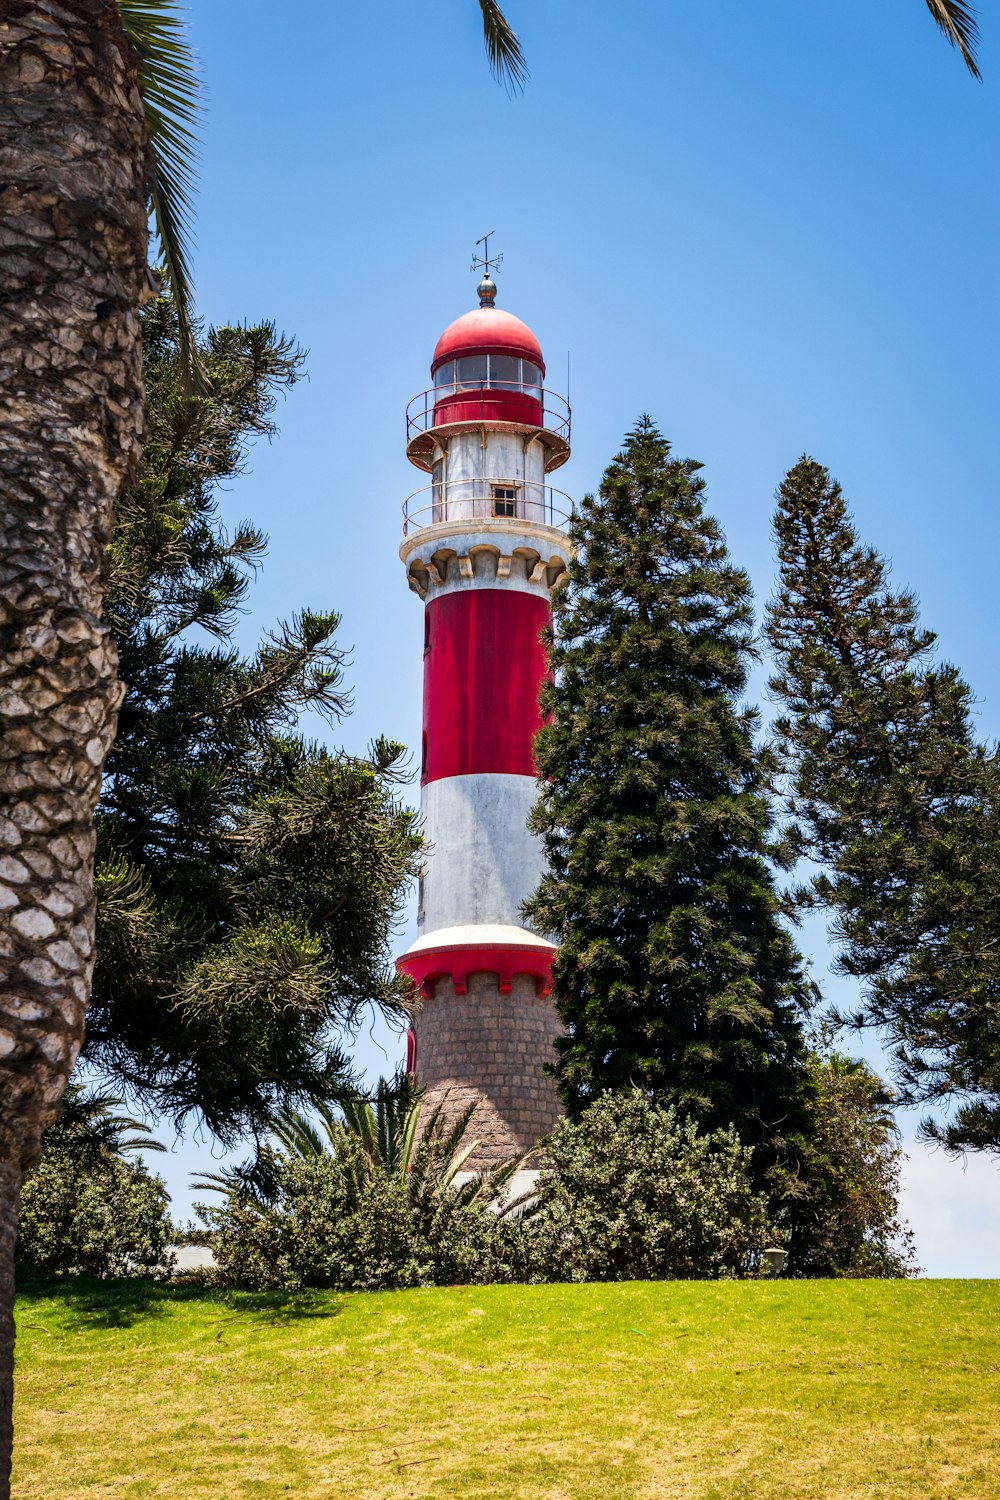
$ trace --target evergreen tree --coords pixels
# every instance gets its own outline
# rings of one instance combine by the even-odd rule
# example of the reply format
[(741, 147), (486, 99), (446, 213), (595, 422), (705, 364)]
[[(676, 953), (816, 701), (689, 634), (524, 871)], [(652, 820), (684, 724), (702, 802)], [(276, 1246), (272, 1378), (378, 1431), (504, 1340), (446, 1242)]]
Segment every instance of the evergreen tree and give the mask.
[(549, 869), (526, 911), (558, 943), (553, 992), (566, 1033), (557, 1040), (554, 1070), (567, 1111), (574, 1118), (603, 1091), (636, 1086), (714, 1130), (732, 1125), (754, 1151), (758, 1174), (790, 1158), (790, 1140), (806, 1126), (809, 1096), (800, 1014), (811, 996), (802, 963), (783, 924), (768, 862), (769, 807), (760, 753), (754, 748), (755, 711), (740, 706), (752, 647), (751, 591), (747, 575), (731, 563), (718, 525), (703, 512), (698, 463), (677, 459), (651, 421), (643, 417), (604, 476), (599, 495), (585, 498), (570, 530), (577, 551), (566, 590), (555, 598), (550, 645), (553, 679), (542, 693), (548, 721), (536, 740), (542, 792), (532, 825), (543, 836)]
[(860, 541), (838, 486), (820, 464), (803, 457), (779, 487), (776, 523), (781, 586), (768, 612), (768, 634), (779, 666), (770, 686), (785, 710), (776, 723), (776, 746), (786, 772), (788, 860), (808, 856), (820, 868), (797, 893), (799, 905), (828, 910), (840, 946), (839, 969), (862, 980), (862, 1003), (852, 1020), (882, 1027), (891, 1047), (905, 1100), (938, 1100), (957, 1106), (946, 1123), (925, 1122), (925, 1130), (954, 1149), (1000, 1146), (1000, 911), (996, 899), (1000, 869), (1000, 772), (995, 751), (978, 744), (971, 724), (972, 692), (954, 666), (934, 661), (934, 634), (921, 628), (913, 594), (890, 587), (888, 564)]
[(811, 1053), (808, 1067), (816, 1091), (811, 1106), (812, 1128), (804, 1147), (800, 1171), (804, 1190), (795, 1205), (786, 1270), (791, 1276), (897, 1278), (915, 1275), (913, 1234), (899, 1215), (901, 1149), (893, 1115), (894, 1097), (864, 1062), (824, 1050)]
[(193, 395), (183, 381), (176, 310), (168, 299), (157, 299), (144, 312), (148, 430), (140, 476), (121, 500), (112, 541), (106, 606), (128, 687), (97, 813), (98, 946), (85, 1056), (130, 1097), (179, 1118), (194, 1110), (223, 1138), (266, 1124), (274, 1108), (342, 1089), (349, 1072), (338, 1036), (368, 1002), (399, 1012), (409, 993), (391, 965), (387, 942), (416, 861), (418, 841), (412, 814), (396, 800), (403, 748), (379, 741), (366, 759), (326, 752), (295, 735), (296, 715), (308, 706), (333, 719), (347, 710), (335, 613), (306, 611), (270, 632), (256, 652), (243, 657), (230, 639), (266, 538), (246, 523), (227, 535), (217, 514), (217, 487), (242, 470), (251, 438), (272, 435), (276, 394), (296, 381), (303, 356), (269, 326), (209, 330), (199, 351), (209, 390)]

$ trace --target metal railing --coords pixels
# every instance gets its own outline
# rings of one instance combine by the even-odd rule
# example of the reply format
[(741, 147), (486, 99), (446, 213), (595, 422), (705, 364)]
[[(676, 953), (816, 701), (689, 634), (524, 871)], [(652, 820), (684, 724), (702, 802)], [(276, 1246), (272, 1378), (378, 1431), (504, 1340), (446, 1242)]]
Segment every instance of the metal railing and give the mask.
[(491, 422), (505, 419), (498, 412), (506, 396), (516, 395), (521, 403), (533, 402), (540, 409), (541, 421), (524, 424), (538, 427), (569, 443), (571, 431), (571, 409), (564, 397), (545, 389), (520, 384), (497, 381), (490, 383), (461, 382), (429, 388), (413, 398), (406, 408), (407, 442), (443, 423), (436, 413), (440, 406), (461, 405), (462, 416), (445, 415), (445, 423), (449, 425), (456, 421)]
[(533, 481), (509, 480), (493, 477), (439, 482), (415, 491), (403, 504), (403, 524), (404, 536), (433, 525), (459, 521), (479, 522), (483, 521), (526, 522), (564, 530), (570, 521), (574, 507), (570, 496), (552, 486)]

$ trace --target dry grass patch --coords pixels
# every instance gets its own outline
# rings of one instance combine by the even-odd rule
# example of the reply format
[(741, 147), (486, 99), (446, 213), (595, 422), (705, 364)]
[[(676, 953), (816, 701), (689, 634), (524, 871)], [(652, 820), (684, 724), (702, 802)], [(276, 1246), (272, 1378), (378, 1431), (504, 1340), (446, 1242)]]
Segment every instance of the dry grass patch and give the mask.
[(299, 1500), (432, 1500), (862, 1500), (993, 1500), (1000, 1491), (1000, 1345), (997, 1282), (685, 1283), (458, 1289), (386, 1294), (267, 1296), (65, 1281), (29, 1288), (19, 1300), (18, 1500), (137, 1500), (141, 1497), (228, 1500), (294, 1495)]

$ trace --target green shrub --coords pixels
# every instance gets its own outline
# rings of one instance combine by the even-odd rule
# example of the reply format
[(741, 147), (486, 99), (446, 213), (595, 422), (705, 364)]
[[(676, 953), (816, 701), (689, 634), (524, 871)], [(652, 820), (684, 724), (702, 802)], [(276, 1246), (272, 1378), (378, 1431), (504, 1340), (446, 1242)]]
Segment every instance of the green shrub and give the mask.
[(106, 1153), (88, 1158), (63, 1143), (47, 1145), (37, 1166), (28, 1174), (23, 1188), (19, 1217), (17, 1251), (18, 1259), (46, 1272), (84, 1274), (97, 1277), (162, 1276), (169, 1272), (173, 1260), (168, 1249), (173, 1232), (167, 1209), (169, 1199), (161, 1179), (150, 1175), (142, 1163)]
[(547, 1146), (533, 1207), (525, 1217), (491, 1211), (488, 1191), (473, 1197), (473, 1184), (456, 1187), (448, 1166), (455, 1161), (455, 1132), (443, 1139), (429, 1129), (412, 1155), (392, 1165), (366, 1148), (364, 1136), (331, 1121), (327, 1146), (306, 1153), (264, 1147), (252, 1171), (242, 1170), (228, 1180), (224, 1207), (200, 1210), (215, 1231), (216, 1276), (224, 1284), (260, 1290), (311, 1287), (365, 1290), (515, 1281), (605, 1280), (732, 1276), (754, 1272), (769, 1231), (764, 1198), (750, 1188), (750, 1153), (729, 1130), (704, 1136), (669, 1109), (657, 1108), (638, 1092), (604, 1096), (586, 1110), (578, 1124), (561, 1121)]
[(215, 1232), (216, 1277), (223, 1284), (254, 1289), (296, 1289), (304, 1287), (369, 1290), (512, 1280), (523, 1253), (520, 1226), (497, 1217), (482, 1206), (462, 1202), (462, 1191), (447, 1184), (437, 1193), (426, 1192), (426, 1180), (415, 1170), (404, 1176), (372, 1161), (359, 1138), (346, 1129), (337, 1132), (336, 1148), (305, 1157), (267, 1147), (261, 1153), (257, 1179), (266, 1183), (266, 1193), (231, 1190), (223, 1207), (200, 1210)]
[(750, 1153), (729, 1130), (702, 1135), (671, 1108), (656, 1107), (637, 1089), (624, 1094), (604, 1094), (584, 1110), (578, 1123), (561, 1120), (550, 1139), (538, 1181), (538, 1210), (531, 1222), (534, 1274), (551, 1280), (606, 1281), (633, 1279), (708, 1278), (746, 1274), (755, 1271), (769, 1232), (764, 1197), (751, 1190)]
[(350, 1174), (342, 1160), (329, 1154), (306, 1160), (265, 1147), (261, 1161), (270, 1173), (270, 1193), (266, 1204), (233, 1194), (222, 1209), (205, 1211), (214, 1228), (217, 1275), (223, 1283), (251, 1289), (326, 1287), (366, 1289), (411, 1287), (424, 1284), (425, 1270), (420, 1258), (420, 1247), (400, 1186), (381, 1174), (370, 1191), (354, 1194)]

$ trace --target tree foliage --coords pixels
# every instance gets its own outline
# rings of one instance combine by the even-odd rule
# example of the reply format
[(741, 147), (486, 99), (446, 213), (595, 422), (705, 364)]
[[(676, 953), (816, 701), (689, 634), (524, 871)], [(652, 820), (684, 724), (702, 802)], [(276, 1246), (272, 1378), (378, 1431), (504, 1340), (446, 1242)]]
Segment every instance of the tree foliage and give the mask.
[(896, 1278), (915, 1275), (913, 1236), (899, 1214), (901, 1152), (893, 1114), (893, 1097), (866, 1064), (835, 1053), (814, 1052), (809, 1063), (813, 1083), (812, 1126), (803, 1155), (804, 1196), (797, 1201), (785, 1269), (794, 1276)]
[(789, 1158), (791, 1138), (807, 1127), (808, 1081), (800, 1017), (811, 996), (803, 965), (782, 922), (767, 856), (770, 813), (761, 754), (754, 745), (755, 712), (740, 705), (752, 648), (751, 593), (747, 575), (731, 564), (719, 527), (703, 510), (697, 463), (672, 457), (669, 446), (648, 418), (642, 419), (606, 473), (597, 497), (586, 497), (570, 529), (577, 553), (565, 592), (556, 598), (549, 646), (554, 679), (542, 692), (548, 721), (535, 744), (543, 791), (532, 824), (543, 837), (549, 870), (526, 910), (537, 926), (558, 941), (553, 992), (566, 1033), (556, 1041), (555, 1072), (563, 1100), (574, 1118), (603, 1092), (637, 1086), (694, 1118), (706, 1132), (733, 1124), (763, 1173)]
[(191, 246), (197, 143), (195, 131), (200, 109), (200, 82), (182, 18), (174, 0), (116, 0), (122, 30), (135, 63), (146, 131), (149, 204), (176, 309), (179, 342), (185, 379), (194, 376), (194, 383), (203, 388), (205, 378), (198, 363), (193, 313)]
[(397, 1104), (396, 1091), (383, 1084), (373, 1105), (358, 1100), (344, 1119), (328, 1109), (316, 1122), (285, 1114), (276, 1122), (275, 1139), (244, 1165), (195, 1184), (225, 1198), (222, 1208), (202, 1208), (223, 1283), (261, 1289), (318, 1286), (368, 1289), (478, 1282), (600, 1281), (757, 1275), (764, 1246), (775, 1237), (789, 1242), (788, 1274), (799, 1276), (896, 1276), (912, 1274), (911, 1236), (897, 1218), (899, 1152), (882, 1085), (862, 1064), (810, 1055), (812, 1129), (800, 1148), (798, 1189), (769, 1195), (756, 1187), (754, 1155), (731, 1128), (707, 1132), (637, 1089), (602, 1094), (573, 1121), (563, 1118), (545, 1144), (535, 1186), (515, 1197), (518, 1159), (479, 1177), (464, 1170), (476, 1145), (472, 1109), (446, 1130), (439, 1108), (423, 1121), (419, 1098)]
[(275, 1105), (326, 1095), (346, 1082), (347, 1068), (339, 1037), (369, 1003), (399, 1012), (409, 993), (391, 965), (388, 940), (415, 865), (419, 841), (413, 815), (398, 800), (403, 748), (378, 740), (367, 757), (346, 756), (310, 745), (295, 733), (298, 714), (307, 707), (335, 720), (348, 708), (335, 613), (306, 610), (270, 631), (254, 654), (242, 655), (231, 639), (266, 538), (246, 522), (227, 532), (218, 517), (218, 486), (242, 470), (251, 439), (274, 434), (274, 401), (300, 374), (302, 354), (268, 325), (210, 330), (202, 341), (200, 360), (210, 379), (210, 393), (191, 393), (184, 384), (174, 306), (160, 298), (145, 310), (147, 434), (140, 477), (121, 499), (111, 549), (106, 612), (117, 638), (127, 692), (98, 810), (98, 952), (85, 1055), (128, 1094), (178, 1118), (196, 1110), (221, 1137), (264, 1125)]
[(266, 1145), (253, 1163), (200, 1185), (225, 1192), (225, 1207), (198, 1210), (211, 1226), (220, 1277), (225, 1283), (260, 1288), (323, 1286), (370, 1289), (477, 1282), (702, 1277), (753, 1273), (769, 1231), (765, 1196), (752, 1189), (750, 1152), (730, 1130), (707, 1135), (632, 1089), (624, 1095), (605, 1095), (585, 1110), (579, 1123), (561, 1122), (546, 1146), (536, 1188), (524, 1197), (510, 1197), (516, 1159), (481, 1177), (462, 1172), (474, 1148), (472, 1109), (446, 1130), (438, 1108), (415, 1132), (407, 1127), (420, 1111), (419, 1100), (400, 1116), (397, 1149), (388, 1152), (368, 1130), (335, 1118), (316, 1135), (297, 1126), (283, 1150)]
[(826, 910), (839, 946), (838, 968), (862, 982), (862, 1002), (852, 1020), (880, 1027), (890, 1043), (897, 1080), (907, 1101), (931, 1100), (956, 1107), (952, 1118), (924, 1127), (954, 1149), (1000, 1147), (1000, 912), (995, 895), (1000, 875), (1000, 765), (995, 751), (978, 743), (972, 725), (973, 694), (954, 666), (934, 659), (934, 634), (921, 628), (913, 594), (892, 588), (886, 560), (859, 540), (839, 487), (820, 464), (803, 457), (779, 487), (776, 520), (781, 585), (768, 613), (768, 634), (778, 665), (770, 687), (784, 709), (774, 728), (789, 812), (785, 857), (814, 860), (815, 874), (795, 893), (800, 907)]

